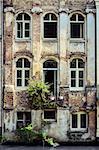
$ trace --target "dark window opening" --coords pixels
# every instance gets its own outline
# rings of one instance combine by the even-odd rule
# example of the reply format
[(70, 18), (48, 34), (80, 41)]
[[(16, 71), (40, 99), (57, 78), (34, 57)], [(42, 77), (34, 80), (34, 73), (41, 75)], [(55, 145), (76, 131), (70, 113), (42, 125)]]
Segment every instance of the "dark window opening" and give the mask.
[(77, 123), (78, 121), (77, 114), (72, 114), (72, 128), (77, 128)]
[(57, 22), (44, 22), (44, 38), (57, 38)]
[(83, 23), (71, 23), (71, 38), (83, 38)]
[(43, 67), (44, 68), (57, 68), (57, 62), (56, 62), (53, 60), (48, 60), (44, 62)]
[(30, 124), (31, 124), (31, 112), (17, 112), (17, 129), (20, 128), (27, 126)]
[(86, 114), (81, 114), (81, 128), (86, 128)]
[(44, 119), (56, 119), (56, 111), (54, 110), (44, 110)]

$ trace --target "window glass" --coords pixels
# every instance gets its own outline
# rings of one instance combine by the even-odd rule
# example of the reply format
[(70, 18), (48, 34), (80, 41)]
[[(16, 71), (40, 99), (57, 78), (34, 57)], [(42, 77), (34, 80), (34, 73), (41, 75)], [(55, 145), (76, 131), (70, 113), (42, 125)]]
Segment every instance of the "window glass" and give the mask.
[(46, 14), (44, 18), (44, 20), (49, 20), (50, 19), (49, 16), (50, 18), (49, 14)]
[(24, 14), (24, 20), (30, 20), (30, 16), (28, 14)]
[(77, 128), (77, 123), (78, 121), (77, 114), (72, 114), (72, 128)]
[(84, 68), (84, 64), (83, 60), (79, 59), (78, 60), (78, 68)]
[(46, 14), (44, 18), (44, 38), (57, 38), (57, 18), (55, 14), (49, 13), (50, 14)]
[(25, 58), (24, 61), (24, 67), (26, 68), (30, 68), (30, 61), (29, 63), (28, 59)]
[(22, 13), (18, 14), (18, 15), (16, 19), (17, 20), (22, 20)]
[(16, 63), (16, 77), (17, 77), (16, 81), (17, 83), (16, 84), (18, 87), (23, 86), (24, 87), (28, 85), (28, 81), (30, 77), (30, 61), (29, 63), (28, 59), (24, 58), (20, 58)]
[(72, 21), (76, 21), (76, 15), (74, 13), (70, 19)]
[(73, 14), (71, 18), (70, 19), (70, 26), (71, 38), (83, 38), (84, 36), (84, 17), (80, 14)]
[(47, 38), (56, 38), (57, 36), (57, 22), (45, 22), (44, 25), (44, 37)]
[(23, 120), (23, 112), (17, 112), (17, 120)]
[(17, 129), (20, 128), (21, 128), (30, 124), (31, 124), (31, 112), (17, 112)]
[(75, 23), (71, 23), (71, 38), (83, 38), (83, 24)]
[(81, 119), (80, 117), (81, 121), (80, 119), (81, 123), (81, 128), (86, 128), (86, 114), (81, 114)]
[(78, 14), (78, 21), (84, 21), (84, 17), (80, 14)]
[(70, 68), (76, 68), (76, 59), (73, 59), (71, 63), (70, 64)]
[(55, 110), (44, 110), (44, 119), (55, 119)]
[(43, 67), (44, 68), (57, 68), (57, 62), (53, 60), (48, 60), (44, 62)]
[(70, 76), (71, 78), (71, 87), (75, 87), (79, 88), (80, 87), (84, 87), (84, 64), (83, 60), (79, 59), (73, 59), (70, 64), (70, 68), (71, 72), (70, 70), (71, 74)]
[(17, 32), (17, 38), (29, 38), (30, 36), (30, 24), (31, 22), (30, 21), (31, 19), (29, 15), (24, 13), (22, 13), (18, 15), (16, 19), (17, 30), (16, 34)]

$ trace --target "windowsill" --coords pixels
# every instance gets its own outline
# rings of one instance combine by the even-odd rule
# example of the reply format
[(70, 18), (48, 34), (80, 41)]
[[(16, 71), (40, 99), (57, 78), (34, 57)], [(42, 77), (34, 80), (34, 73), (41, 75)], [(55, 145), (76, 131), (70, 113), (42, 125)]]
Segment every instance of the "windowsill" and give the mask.
[(44, 119), (43, 117), (43, 121), (51, 123), (49, 122), (56, 122), (56, 119)]
[(75, 43), (80, 43), (78, 42), (83, 43), (85, 42), (85, 39), (83, 38), (70, 38), (70, 42)]
[(28, 87), (15, 87), (15, 91), (17, 92), (22, 91), (26, 91)]
[(70, 91), (76, 91), (74, 92), (79, 91), (83, 91), (84, 90), (84, 86), (83, 88), (75, 88), (77, 87), (74, 88), (70, 87)]
[(70, 131), (75, 133), (76, 132), (87, 132), (87, 128), (71, 128)]
[(43, 41), (46, 42), (57, 42), (59, 40), (56, 38), (43, 38)]
[(24, 42), (31, 42), (31, 39), (15, 39), (15, 42), (21, 42), (19, 43)]

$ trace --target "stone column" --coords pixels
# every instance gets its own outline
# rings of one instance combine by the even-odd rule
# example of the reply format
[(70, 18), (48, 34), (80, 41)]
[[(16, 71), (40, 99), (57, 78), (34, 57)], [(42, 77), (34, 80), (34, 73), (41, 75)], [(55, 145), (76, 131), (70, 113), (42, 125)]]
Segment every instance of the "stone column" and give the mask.
[(96, 4), (96, 72), (97, 80), (96, 84), (97, 88), (97, 100), (98, 98), (97, 105), (97, 131), (96, 135), (98, 139), (99, 137), (99, 101), (98, 103), (99, 99), (99, 0), (95, 0)]
[(94, 13), (95, 11), (91, 9), (87, 8), (86, 10), (87, 16), (87, 29), (86, 27), (87, 35), (87, 80), (90, 85), (90, 86), (94, 86), (95, 84), (95, 17)]
[(69, 24), (68, 10), (60, 8), (59, 13), (60, 13), (59, 16), (59, 48), (60, 62), (60, 86), (66, 86), (67, 81), (66, 80), (67, 76), (66, 78), (67, 72), (67, 67), (66, 56), (66, 52), (68, 48), (68, 22)]

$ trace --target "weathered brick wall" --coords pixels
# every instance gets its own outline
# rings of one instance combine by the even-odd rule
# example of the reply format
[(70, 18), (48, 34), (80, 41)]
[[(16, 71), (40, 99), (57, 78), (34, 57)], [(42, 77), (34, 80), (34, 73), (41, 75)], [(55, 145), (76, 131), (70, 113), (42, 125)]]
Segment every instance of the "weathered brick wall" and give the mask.
[[(91, 133), (91, 137), (95, 135), (95, 92), (90, 86), (90, 88), (87, 92), (85, 88), (82, 92), (80, 91), (76, 92), (70, 91), (69, 86), (69, 65), (68, 63), (72, 57), (80, 57), (87, 61), (87, 57), (86, 43), (70, 43), (68, 35), (67, 38), (67, 45), (66, 50), (64, 47), (64, 53), (61, 52), (61, 56), (60, 58), (59, 47), (59, 39), (55, 41), (45, 41), (43, 40), (42, 25), (42, 18), (45, 13), (50, 11), (55, 12), (59, 17), (59, 8), (69, 9), (69, 13), (73, 11), (74, 10), (81, 10), (85, 14), (85, 8), (87, 7), (86, 3), (87, 4), (94, 8), (94, 4), (93, 0), (60, 0), (60, 2), (57, 0), (11, 0), (5, 0), (5, 5), (6, 9), (9, 6), (13, 8), (15, 10), (7, 11), (5, 12), (4, 17), (4, 26), (5, 30), (4, 37), (4, 48), (5, 54), (4, 52), (5, 68), (5, 84), (9, 87), (7, 88), (11, 87), (11, 90), (6, 89), (4, 94), (5, 108), (9, 109), (13, 106), (16, 110), (29, 110), (27, 94), (26, 96), (25, 91), (16, 91), (15, 82), (15, 61), (19, 56), (23, 56), (24, 55), (30, 58), (32, 63), (33, 71), (32, 76), (34, 75), (38, 76), (39, 80), (43, 78), (42, 68), (44, 60), (51, 59), (51, 58), (57, 60), (58, 64), (61, 63), (60, 67), (63, 67), (62, 69), (60, 68), (61, 72), (61, 81), (58, 86), (63, 86), (60, 90), (60, 94), (64, 96), (64, 103), (65, 109), (68, 109), (71, 113), (73, 112), (80, 111), (84, 111), (88, 112), (89, 116), (89, 122), (88, 126)], [(32, 18), (32, 31), (31, 29), (32, 36), (31, 40), (27, 42), (28, 41), (16, 41), (15, 36), (15, 15), (21, 11), (29, 12)], [(38, 6), (42, 9), (42, 13), (33, 13), (32, 14), (31, 9), (36, 6)], [(63, 120), (61, 117), (60, 122), (61, 120), (64, 122), (69, 120)], [(59, 125), (59, 119), (56, 123), (60, 126), (61, 126), (61, 124)], [(69, 129), (67, 126), (65, 131)], [(55, 125), (51, 125), (53, 126), (57, 129)], [(86, 75), (86, 79), (87, 79), (87, 73)], [(69, 119), (69, 113), (68, 115), (68, 119)], [(66, 125), (69, 126), (69, 123)], [(66, 73), (64, 70), (66, 69)], [(61, 114), (62, 116), (62, 112), (61, 110)], [(63, 126), (59, 129), (63, 128)], [(88, 85), (87, 80), (86, 82)], [(86, 65), (87, 67), (87, 62)], [(77, 138), (79, 137), (78, 135)], [(66, 64), (66, 68), (65, 67)], [(65, 72), (65, 76), (64, 73)]]

